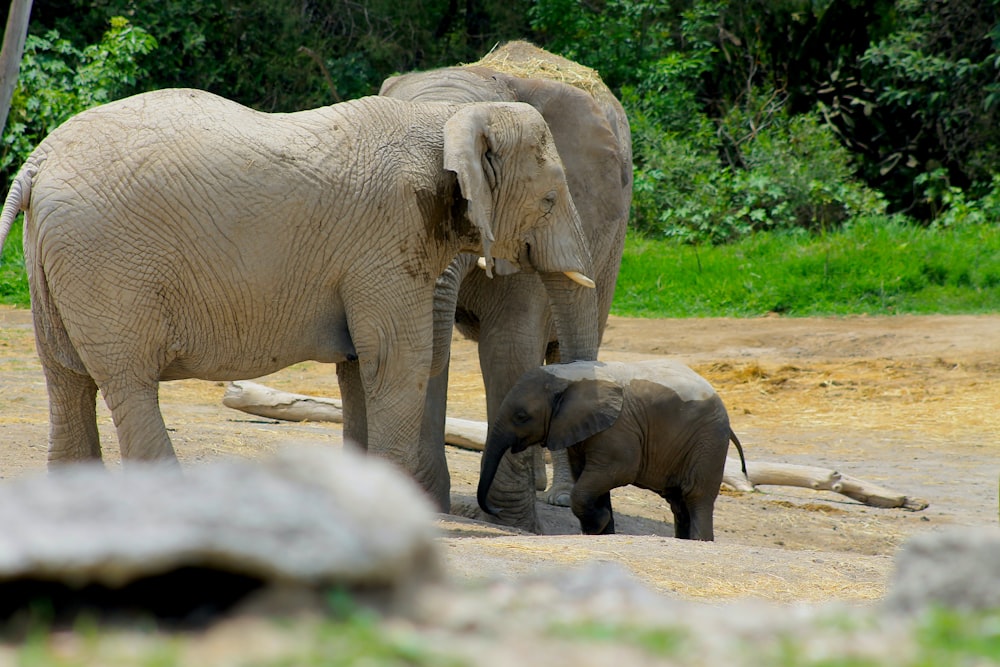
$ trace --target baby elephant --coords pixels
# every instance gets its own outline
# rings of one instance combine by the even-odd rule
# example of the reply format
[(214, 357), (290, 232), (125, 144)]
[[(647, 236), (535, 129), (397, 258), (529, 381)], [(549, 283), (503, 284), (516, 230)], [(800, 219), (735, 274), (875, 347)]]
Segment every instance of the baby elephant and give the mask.
[(589, 361), (544, 366), (525, 373), (510, 391), (489, 429), (477, 497), (481, 509), (495, 515), (487, 497), (501, 459), (508, 449), (517, 453), (536, 443), (554, 450), (567, 448), (574, 482), (571, 498), (571, 508), (585, 534), (614, 534), (610, 489), (630, 484), (656, 492), (669, 502), (674, 518), (676, 538), (713, 540), (713, 509), (723, 476), (729, 442), (735, 443), (746, 473), (742, 446), (732, 431), (723, 402), (705, 379), (683, 364), (667, 360), (654, 360), (632, 363), (605, 363)]

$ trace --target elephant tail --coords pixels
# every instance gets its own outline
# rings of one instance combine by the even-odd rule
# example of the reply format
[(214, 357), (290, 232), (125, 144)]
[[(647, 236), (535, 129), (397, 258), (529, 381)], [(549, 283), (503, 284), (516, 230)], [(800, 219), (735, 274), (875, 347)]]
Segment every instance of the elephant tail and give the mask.
[(29, 165), (27, 165), (18, 172), (13, 181), (0, 214), (0, 248), (1, 250), (17, 216), (22, 210), (26, 210), (30, 195), (32, 178), (35, 170)]
[(741, 443), (735, 433), (730, 429), (729, 437), (731, 442), (735, 445), (739, 454), (741, 461), (742, 471), (745, 477), (749, 480), (744, 453)]

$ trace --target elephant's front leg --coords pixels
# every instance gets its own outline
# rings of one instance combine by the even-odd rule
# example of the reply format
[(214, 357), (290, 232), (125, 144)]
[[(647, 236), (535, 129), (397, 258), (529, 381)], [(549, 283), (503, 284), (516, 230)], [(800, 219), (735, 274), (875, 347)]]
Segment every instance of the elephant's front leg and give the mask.
[(614, 534), (615, 530), (610, 490), (622, 485), (623, 480), (615, 475), (617, 468), (608, 465), (604, 457), (596, 456), (588, 457), (583, 447), (578, 445), (571, 450), (562, 450), (568, 454), (567, 465), (576, 479), (572, 489), (570, 507), (580, 523), (582, 533), (591, 535), (604, 534)]
[[(368, 307), (363, 313), (349, 314), (351, 334), (358, 355), (357, 376), (363, 389), (363, 400), (359, 399), (353, 381), (354, 370), (350, 361), (337, 367), (341, 382), (348, 381), (341, 388), (345, 396), (345, 437), (361, 438), (369, 453), (390, 460), (422, 483), (430, 479), (423, 469), (427, 464), (419, 446), (432, 357), (431, 332), (431, 292), (429, 286), (424, 293), (414, 294), (383, 314), (373, 314)], [(446, 505), (439, 486), (426, 489), (440, 506)], [(406, 295), (405, 287), (393, 290), (395, 295)]]
[(368, 449), (367, 412), (365, 392), (361, 379), (359, 362), (355, 360), (337, 364), (337, 373), (343, 409), (343, 437), (346, 445), (357, 447), (364, 451)]
[(553, 473), (552, 482), (546, 494), (546, 501), (552, 505), (566, 507), (571, 505), (571, 498), (573, 483), (565, 450), (558, 450), (551, 453)]
[(587, 479), (581, 478), (585, 485), (575, 487), (572, 496), (571, 505), (573, 513), (579, 520), (582, 532), (589, 535), (610, 534), (615, 534), (613, 514), (610, 491), (598, 491)]
[(448, 470), (444, 444), (447, 402), (446, 398), (450, 364), (446, 363), (444, 368), (440, 373), (429, 380), (418, 454), (418, 467), (415, 475), (418, 482), (428, 493), (442, 512), (450, 512), (450, 475)]
[(427, 353), (424, 363), (408, 354), (395, 354), (378, 362), (361, 362), (361, 376), (365, 388), (368, 452), (391, 460), (415, 477), (419, 476), (419, 443), (429, 371), (430, 359)]

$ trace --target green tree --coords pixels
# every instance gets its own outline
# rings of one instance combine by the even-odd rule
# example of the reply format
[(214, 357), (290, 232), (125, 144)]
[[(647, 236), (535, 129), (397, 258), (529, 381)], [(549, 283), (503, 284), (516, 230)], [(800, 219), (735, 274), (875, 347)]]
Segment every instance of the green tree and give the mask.
[(25, 158), (46, 135), (71, 116), (85, 109), (123, 96), (135, 90), (145, 73), (141, 58), (156, 49), (156, 40), (143, 29), (132, 25), (125, 18), (115, 17), (99, 42), (79, 49), (55, 31), (50, 31), (44, 36), (28, 35), (17, 88), (14, 94), (7, 127), (0, 148), (0, 171), (8, 183)]
[(36, 0), (36, 25), (57, 29), (76, 43), (92, 41), (110, 16), (124, 15), (154, 34), (161, 45), (158, 59), (150, 65), (147, 88), (186, 86), (205, 89), (263, 111), (289, 111), (310, 108), (377, 92), (382, 80), (393, 73), (475, 60), (499, 41), (526, 36), (529, 0), (310, 0), (48, 0)]
[[(952, 187), (970, 190), (974, 197), (984, 195), (990, 188), (993, 175), (1000, 173), (1000, 0), (900, 0), (895, 4), (900, 17), (894, 30), (867, 50), (861, 60), (873, 107), (869, 113), (875, 116), (882, 135), (877, 154), (879, 173), (901, 201), (924, 205), (923, 216), (935, 213), (934, 197), (928, 197), (928, 188)], [(935, 178), (917, 180), (923, 174), (936, 174)]]

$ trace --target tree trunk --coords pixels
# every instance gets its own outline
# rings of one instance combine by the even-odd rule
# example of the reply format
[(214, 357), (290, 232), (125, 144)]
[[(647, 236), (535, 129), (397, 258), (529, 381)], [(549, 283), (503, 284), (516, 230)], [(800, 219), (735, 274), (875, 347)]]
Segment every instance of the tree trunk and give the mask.
[[(901, 508), (918, 512), (930, 505), (927, 501), (902, 494), (833, 470), (818, 467), (769, 462), (747, 462), (748, 479), (744, 477), (738, 459), (727, 458), (723, 483), (739, 491), (753, 491), (758, 486), (788, 486), (830, 491), (844, 495), (866, 505), (884, 508)], [(243, 381), (229, 383), (223, 401), (226, 406), (263, 417), (289, 421), (319, 421), (342, 422), (342, 413), (339, 400), (315, 397), (284, 392), (256, 383)], [(482, 422), (460, 419), (446, 418), (445, 439), (447, 444), (479, 451), (484, 449), (488, 426)]]
[(2, 136), (18, 78), (20, 64), (28, 29), (32, 0), (12, 0), (9, 10), (2, 46), (0, 50), (0, 136)]

